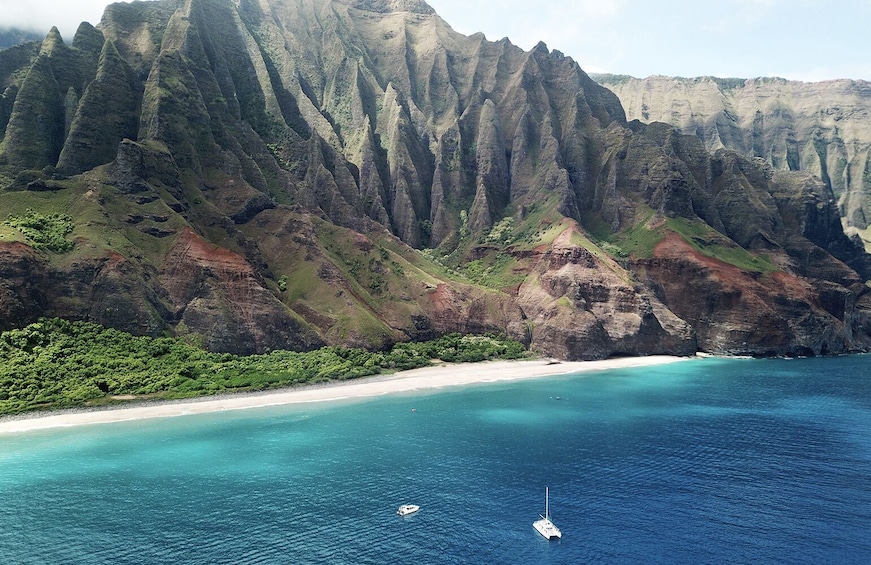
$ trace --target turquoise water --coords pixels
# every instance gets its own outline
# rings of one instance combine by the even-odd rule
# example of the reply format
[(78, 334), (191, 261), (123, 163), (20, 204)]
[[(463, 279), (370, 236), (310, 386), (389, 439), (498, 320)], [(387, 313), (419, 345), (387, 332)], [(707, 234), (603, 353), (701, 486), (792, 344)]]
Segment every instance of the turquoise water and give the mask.
[[(0, 436), (0, 560), (4, 563), (441, 563), (871, 563), (871, 356), (796, 360), (692, 360), (663, 366), (464, 387), (423, 394), (402, 394), (358, 401), (250, 410)], [(545, 541), (530, 526), (543, 510), (545, 486), (549, 486), (552, 517), (564, 534), (561, 541)], [(420, 504), (422, 511), (406, 518), (395, 515), (402, 503)]]

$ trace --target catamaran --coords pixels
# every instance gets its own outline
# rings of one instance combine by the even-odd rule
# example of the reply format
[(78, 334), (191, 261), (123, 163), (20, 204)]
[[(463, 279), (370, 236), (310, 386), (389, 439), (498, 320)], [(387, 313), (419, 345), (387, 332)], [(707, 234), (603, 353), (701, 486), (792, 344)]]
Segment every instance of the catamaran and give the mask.
[(546, 486), (546, 508), (545, 515), (541, 516), (541, 519), (534, 522), (533, 526), (541, 535), (547, 539), (557, 539), (561, 538), (561, 532), (557, 526), (551, 521), (549, 511), (549, 490)]

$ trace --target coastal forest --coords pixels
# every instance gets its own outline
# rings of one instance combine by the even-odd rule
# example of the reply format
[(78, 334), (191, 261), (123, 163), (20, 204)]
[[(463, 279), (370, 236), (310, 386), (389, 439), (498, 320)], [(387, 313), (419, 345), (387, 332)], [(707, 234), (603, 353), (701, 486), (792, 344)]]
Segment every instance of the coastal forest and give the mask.
[(155, 338), (136, 336), (90, 323), (46, 318), (17, 330), (9, 330), (0, 334), (0, 415), (63, 408), (104, 406), (138, 400), (168, 400), (235, 392), (250, 392), (295, 386), (320, 384), (428, 366), (435, 362), (478, 362), (494, 359), (520, 359), (529, 355), (521, 343), (496, 336), (446, 335), (432, 341), (396, 344), (387, 351), (370, 351), (359, 348), (325, 347), (310, 352), (275, 351), (265, 354), (244, 356), (209, 352), (196, 344), (179, 338)]

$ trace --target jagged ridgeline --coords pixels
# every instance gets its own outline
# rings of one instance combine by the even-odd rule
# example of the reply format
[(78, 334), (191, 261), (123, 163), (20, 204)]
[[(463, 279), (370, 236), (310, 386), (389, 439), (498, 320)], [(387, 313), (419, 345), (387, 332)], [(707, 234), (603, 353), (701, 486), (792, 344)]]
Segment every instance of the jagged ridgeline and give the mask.
[(642, 79), (616, 75), (594, 75), (595, 79), (619, 96), (628, 116), (645, 122), (660, 121), (671, 124), (685, 134), (699, 136), (710, 152), (723, 147), (747, 156), (763, 159), (776, 170), (807, 170), (825, 182), (837, 198), (840, 215), (848, 233), (861, 238), (866, 249), (871, 249), (871, 83), (860, 80), (834, 80), (812, 83), (793, 81), (778, 78), (726, 79), (711, 77), (686, 78), (655, 76)]
[(142, 335), (190, 335), (210, 350), (243, 353), (337, 345), (376, 347), (448, 333), (500, 332), (546, 354), (569, 359), (703, 351), (760, 354), (819, 354), (871, 348), (867, 255), (844, 235), (830, 186), (809, 173), (776, 170), (723, 149), (711, 155), (699, 139), (663, 125), (628, 122), (616, 96), (590, 79), (573, 60), (540, 44), (527, 53), (508, 42), (457, 34), (426, 3), (416, 0), (168, 0), (111, 4), (97, 27), (83, 23), (68, 45), (54, 29), (44, 40), (0, 51), (0, 205), (8, 217), (0, 227), (0, 325), (18, 328), (44, 315), (90, 321)]

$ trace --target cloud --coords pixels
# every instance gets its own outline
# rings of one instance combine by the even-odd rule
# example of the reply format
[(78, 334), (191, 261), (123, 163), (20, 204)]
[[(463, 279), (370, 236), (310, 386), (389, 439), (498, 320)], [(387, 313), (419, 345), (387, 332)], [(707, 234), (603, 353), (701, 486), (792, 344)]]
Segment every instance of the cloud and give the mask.
[(58, 27), (65, 41), (71, 41), (76, 30), (81, 22), (86, 21), (94, 25), (98, 24), (105, 8), (113, 0), (32, 0), (27, 2), (20, 0), (0, 0), (0, 26), (7, 27), (18, 27), (30, 30), (47, 33), (54, 26)]

